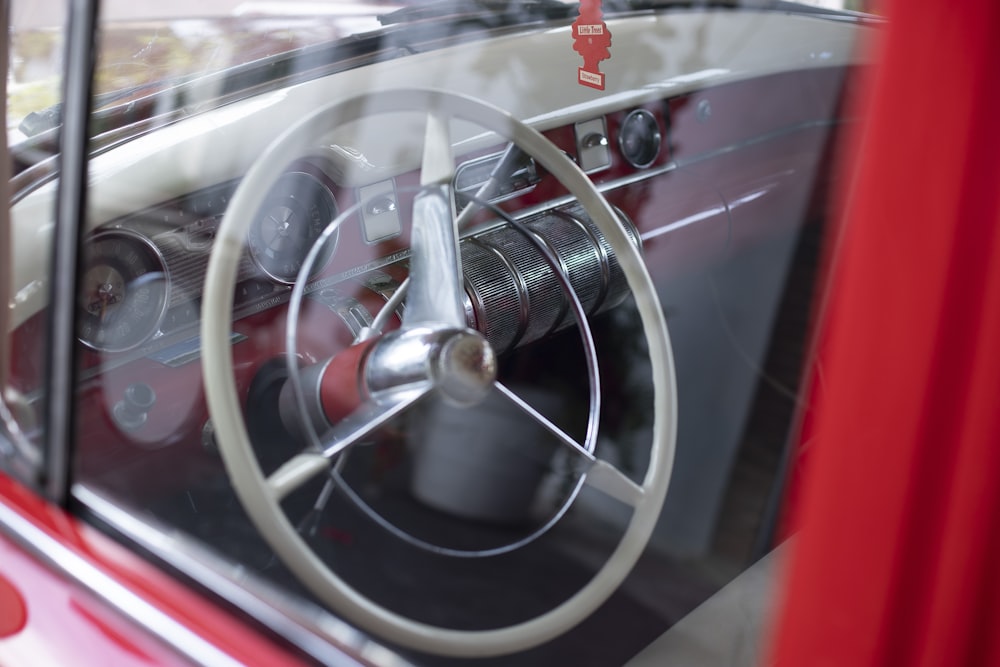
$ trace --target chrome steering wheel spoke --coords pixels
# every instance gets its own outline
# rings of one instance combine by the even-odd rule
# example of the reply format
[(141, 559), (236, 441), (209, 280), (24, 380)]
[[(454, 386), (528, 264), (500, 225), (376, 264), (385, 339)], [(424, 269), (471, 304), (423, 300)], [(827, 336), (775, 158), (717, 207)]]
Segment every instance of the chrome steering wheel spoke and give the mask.
[(429, 392), (432, 388), (429, 383), (408, 386), (404, 389), (383, 393), (375, 399), (362, 405), (340, 421), (321, 438), (322, 451), (308, 451), (298, 454), (287, 461), (265, 480), (273, 498), (279, 501), (316, 476), (329, 470), (332, 460), (369, 434), (401, 413)]
[(450, 183), (454, 172), (448, 117), (432, 111), (428, 114), (421, 174), (422, 192), (414, 199), (411, 235), (411, 253), (409, 283), (403, 324), (404, 328), (420, 326), (462, 328), (466, 326), (461, 260), (458, 245), (458, 229)]
[(576, 469), (584, 475), (586, 485), (634, 508), (642, 499), (644, 494), (642, 487), (630, 479), (622, 472), (606, 461), (597, 458), (593, 452), (583, 445), (579, 443), (514, 392), (500, 382), (496, 382), (494, 387), (529, 418), (549, 432), (560, 444), (568, 449), (577, 459)]
[(411, 328), (420, 326), (464, 328), (466, 324), (461, 277), (461, 262), (458, 249), (457, 232), (452, 208), (449, 185), (432, 185), (422, 191), (414, 201), (411, 234), (411, 252), (409, 281), (402, 327)]

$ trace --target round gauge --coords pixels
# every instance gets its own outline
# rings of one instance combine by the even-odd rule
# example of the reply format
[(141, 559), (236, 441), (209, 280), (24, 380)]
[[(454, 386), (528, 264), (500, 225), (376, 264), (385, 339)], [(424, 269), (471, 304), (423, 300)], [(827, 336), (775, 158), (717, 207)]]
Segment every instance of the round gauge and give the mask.
[(167, 304), (167, 278), (163, 259), (156, 247), (144, 237), (128, 232), (117, 230), (97, 234), (86, 243), (84, 250), (84, 269), (78, 300), (78, 334), (83, 343), (98, 350), (112, 352), (123, 351), (140, 345), (157, 331)]
[[(337, 214), (337, 204), (330, 190), (312, 175), (301, 172), (290, 172), (281, 177), (265, 200), (248, 233), (248, 244), (251, 255), (261, 270), (275, 280), (285, 283), (294, 282), (312, 246)], [(310, 276), (322, 269), (332, 256), (337, 240), (337, 234), (333, 234), (312, 269)]]
[(629, 113), (621, 123), (618, 139), (620, 151), (629, 164), (637, 168), (646, 168), (654, 162), (659, 153), (661, 144), (661, 134), (655, 117), (650, 111), (643, 109), (638, 109)]

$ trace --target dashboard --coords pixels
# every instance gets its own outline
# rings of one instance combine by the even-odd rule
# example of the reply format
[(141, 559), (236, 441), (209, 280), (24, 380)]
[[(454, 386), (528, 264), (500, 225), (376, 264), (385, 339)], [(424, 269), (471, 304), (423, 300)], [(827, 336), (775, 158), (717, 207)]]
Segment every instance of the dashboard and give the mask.
[[(547, 130), (543, 133), (582, 168), (614, 204), (636, 246), (645, 249), (657, 271), (682, 270), (689, 257), (672, 249), (688, 243), (711, 256), (720, 253), (731, 239), (730, 203), (699, 174), (699, 163), (738, 147), (746, 149), (729, 159), (746, 173), (754, 169), (748, 137), (767, 136), (770, 124), (779, 129), (772, 141), (805, 142), (796, 152), (808, 157), (829, 126), (818, 118), (826, 99), (798, 110), (798, 117), (768, 117), (761, 128), (739, 123), (743, 136), (726, 136), (726, 119), (713, 119), (713, 133), (703, 134), (705, 106), (710, 98), (718, 115), (728, 113), (729, 98), (747, 94), (747, 88), (786, 90), (790, 78), (808, 76), (813, 86), (834, 86), (843, 74), (832, 68), (725, 85), (711, 91), (660, 99)], [(234, 317), (237, 321), (286, 304), (296, 279), (307, 280), (306, 294), (335, 314), (342, 344), (367, 327), (406, 276), (409, 242), (407, 224), (420, 175), (409, 171), (354, 187), (337, 179), (344, 170), (337, 158), (364, 160), (345, 149), (321, 149), (284, 169), (247, 234), (245, 255), (238, 270)], [(205, 274), (217, 229), (239, 180), (234, 178), (113, 219), (92, 230), (85, 241), (83, 282), (78, 311), (80, 341), (90, 353), (84, 366), (107, 369), (145, 356), (171, 367), (196, 360), (196, 340)], [(503, 144), (487, 146), (457, 160), (454, 183), (456, 205), (460, 211), (491, 177), (495, 178), (489, 200), (498, 211), (522, 219), (557, 252), (590, 313), (598, 313), (621, 300), (623, 288), (611, 249), (558, 182), (526, 155), (511, 161)], [(566, 305), (554, 280), (543, 286), (531, 276), (545, 273), (544, 260), (496, 213), (485, 209), (463, 227), (461, 249), (466, 271), (466, 308), (470, 326), (478, 327), (501, 352), (541, 337), (564, 325)], [(336, 226), (305, 276), (299, 275), (310, 249), (332, 222)]]
[[(368, 324), (405, 277), (409, 238), (403, 223), (411, 209), (417, 176), (409, 174), (355, 188), (341, 187), (330, 174), (334, 167), (320, 159), (304, 159), (282, 172), (247, 234), (245, 256), (238, 270), (234, 317), (239, 319), (283, 304), (297, 278), (309, 282), (306, 293), (339, 313), (352, 334)], [(238, 182), (231, 181), (168, 201), (102, 225), (86, 239), (79, 317), (81, 343), (96, 352), (134, 357), (158, 352), (197, 330), (202, 288), (215, 234)], [(504, 149), (469, 158), (457, 166), (454, 186), (457, 206), (466, 207), (490, 178), (496, 179), (489, 202), (513, 208), (560, 256), (589, 313), (598, 313), (620, 300), (623, 288), (612, 250), (578, 205), (536, 206), (566, 196), (530, 157), (521, 155), (513, 165), (502, 164)], [(542, 296), (518, 292), (539, 290), (531, 275), (544, 272), (544, 260), (497, 215), (487, 210), (471, 223), (461, 244), (466, 273), (469, 325), (479, 327), (501, 351), (535, 339), (559, 327), (559, 322), (499, 324), (497, 318), (520, 312), (533, 300), (537, 315), (545, 309)], [(643, 177), (643, 169), (668, 164), (664, 117), (642, 108), (548, 132), (555, 140), (574, 139), (566, 151), (589, 172), (611, 183)], [(300, 273), (310, 251), (330, 224), (337, 225), (304, 275)], [(618, 211), (636, 246), (641, 247), (640, 233), (626, 213)], [(491, 293), (490, 283), (505, 281), (510, 293)], [(496, 305), (512, 301), (526, 304), (510, 308)], [(565, 315), (566, 305), (555, 307)]]
[[(818, 99), (789, 116), (760, 114), (760, 125), (749, 126), (740, 118), (738, 135), (727, 131), (730, 98), (787, 90), (795, 79), (834, 91), (844, 72), (832, 68), (731, 83), (706, 91), (651, 100), (547, 129), (543, 134), (584, 170), (615, 208), (631, 239), (642, 252), (657, 284), (673, 284), (724, 258), (741, 244), (756, 246), (763, 239), (784, 233), (792, 217), (779, 211), (800, 206), (800, 192), (811, 187), (816, 158), (833, 125), (821, 119), (832, 100)], [(213, 428), (202, 398), (199, 327), (205, 275), (218, 229), (239, 179), (230, 179), (113, 219), (92, 229), (84, 243), (85, 262), (78, 314), (82, 358), (80, 377), (86, 407), (79, 429), (86, 441), (106, 443), (83, 464), (88, 473), (103, 476), (110, 461), (159, 466), (147, 453), (173, 451), (180, 443), (192, 454), (183, 461), (195, 476), (214, 455)], [(346, 177), (345, 161), (356, 164), (368, 158), (343, 147), (322, 146), (283, 169), (249, 229), (237, 274), (231, 335), (237, 380), (251, 413), (267, 391), (260, 388), (262, 374), (284, 355), (289, 300), (295, 281), (306, 281), (297, 350), (306, 362), (328, 358), (350, 346), (372, 323), (408, 275), (409, 221), (420, 178), (416, 169), (361, 183)], [(463, 262), (466, 318), (500, 354), (550, 336), (572, 324), (567, 300), (545, 259), (504, 217), (523, 223), (557, 255), (588, 313), (597, 315), (622, 302), (628, 291), (611, 248), (565, 189), (529, 156), (510, 157), (507, 144), (482, 144), (456, 159), (454, 186), (456, 206), (461, 211), (492, 176), (489, 206), (464, 222), (460, 250)], [(759, 155), (777, 153), (783, 156), (761, 180)], [(704, 134), (705, 99), (715, 108), (714, 132)], [(310, 266), (302, 270), (308, 254), (324, 231), (328, 236)], [(708, 163), (728, 174), (725, 180), (703, 174)], [(390, 329), (400, 324), (402, 306), (384, 320)], [(752, 216), (753, 226), (733, 224)], [(782, 97), (774, 97), (772, 107), (781, 109)]]

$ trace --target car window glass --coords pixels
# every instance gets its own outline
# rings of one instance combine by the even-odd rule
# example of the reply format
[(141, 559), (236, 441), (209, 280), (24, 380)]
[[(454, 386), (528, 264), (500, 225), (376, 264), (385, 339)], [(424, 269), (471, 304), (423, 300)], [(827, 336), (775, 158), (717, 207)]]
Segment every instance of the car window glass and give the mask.
[[(51, 179), (49, 196), (39, 200), (35, 209), (30, 213), (12, 208), (2, 230), (0, 292), (4, 301), (0, 347), (0, 389), (3, 393), (0, 409), (3, 425), (0, 435), (0, 466), (31, 479), (37, 472), (42, 434), (41, 428), (45, 399), (46, 328), (48, 320), (44, 305), (48, 298), (49, 284), (47, 278), (52, 249), (51, 240), (56, 181)], [(38, 109), (57, 109), (61, 98), (66, 7), (62, 2), (39, 3), (14, 2), (9, 5), (10, 37), (8, 41), (5, 108), (7, 147), (21, 142), (23, 135), (19, 127), (22, 118)], [(22, 152), (10, 151), (5, 176), (14, 177), (40, 153), (48, 153), (46, 148)], [(8, 191), (16, 198), (16, 185)]]
[[(442, 655), (492, 652), (485, 664), (623, 664), (744, 573), (776, 546), (789, 445), (810, 403), (800, 383), (830, 193), (837, 187), (832, 144), (852, 121), (842, 104), (845, 86), (868, 61), (856, 48), (878, 28), (855, 17), (738, 8), (688, 8), (586, 15), (573, 3), (523, 3), (455, 13), (452, 3), (313, 3), (308, 16), (268, 3), (220, 2), (218, 7), (167, 11), (160, 3), (107, 3), (101, 21), (75, 315), (79, 362), (72, 476), (77, 500), (105, 525), (200, 582), (207, 570), (299, 624), (329, 643), (340, 623), (355, 625), (415, 663), (454, 664)], [(55, 185), (40, 156), (52, 151), (58, 99), (41, 98), (7, 113), (15, 155), (14, 239), (27, 247), (12, 289), (24, 291), (46, 277), (45, 237)], [(20, 393), (38, 392), (21, 360), (44, 354), (45, 297), (28, 295), (11, 325)], [(51, 73), (63, 67), (52, 54), (26, 60)], [(425, 642), (412, 624), (452, 630)], [(33, 65), (11, 79), (27, 87)], [(555, 608), (555, 620), (522, 629)], [(751, 631), (737, 623), (727, 637)]]

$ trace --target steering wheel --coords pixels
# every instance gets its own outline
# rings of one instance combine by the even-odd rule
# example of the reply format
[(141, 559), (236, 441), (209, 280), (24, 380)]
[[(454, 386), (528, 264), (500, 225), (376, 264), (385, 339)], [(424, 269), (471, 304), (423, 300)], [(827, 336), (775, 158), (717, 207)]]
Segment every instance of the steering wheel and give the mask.
[[(497, 107), (469, 97), (427, 89), (397, 89), (370, 93), (330, 104), (298, 122), (276, 139), (251, 167), (233, 195), (214, 242), (206, 278), (202, 310), (202, 361), (207, 401), (221, 455), (238, 497), (259, 531), (286, 565), (316, 596), (352, 622), (388, 640), (416, 650), (459, 657), (486, 657), (527, 649), (559, 635), (583, 620), (615, 591), (641, 555), (658, 518), (670, 478), (676, 434), (675, 370), (665, 322), (654, 288), (640, 256), (610, 205), (576, 164), (538, 132)], [(368, 599), (345, 582), (314, 553), (281, 508), (280, 500), (305, 482), (329, 470), (334, 456), (432, 391), (471, 410), (494, 388), (509, 394), (496, 380), (495, 356), (484, 336), (466, 326), (457, 226), (450, 193), (454, 169), (449, 128), (450, 119), (466, 120), (505, 138), (531, 156), (575, 196), (616, 253), (640, 316), (652, 369), (654, 417), (650, 461), (642, 483), (636, 484), (617, 468), (598, 458), (551, 423), (541, 424), (577, 454), (588, 485), (633, 507), (632, 515), (619, 544), (595, 576), (571, 597), (539, 616), (509, 626), (484, 630), (462, 630), (434, 626), (405, 617)], [(341, 123), (356, 121), (369, 115), (417, 111), (427, 115), (420, 191), (413, 204), (410, 281), (401, 328), (369, 343), (364, 349), (366, 396), (361, 405), (337, 424), (320, 452), (311, 448), (296, 455), (266, 478), (254, 456), (235, 383), (229, 333), (235, 283), (248, 229), (276, 178), (276, 166), (291, 164)], [(526, 408), (526, 417), (544, 421), (539, 414)]]

